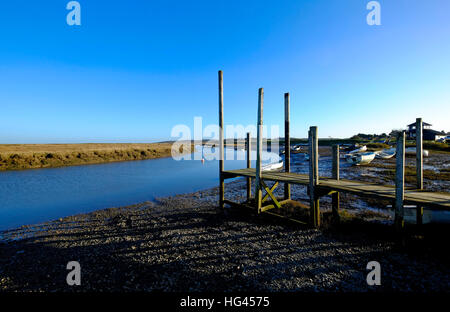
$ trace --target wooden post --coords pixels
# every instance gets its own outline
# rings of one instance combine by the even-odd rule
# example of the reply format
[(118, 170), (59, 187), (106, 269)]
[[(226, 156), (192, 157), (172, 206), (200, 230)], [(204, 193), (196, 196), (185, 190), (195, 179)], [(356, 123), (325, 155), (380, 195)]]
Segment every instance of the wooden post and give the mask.
[[(423, 188), (423, 123), (421, 118), (417, 118), (416, 121), (416, 162), (417, 184), (417, 189), (422, 190)], [(416, 215), (416, 224), (421, 225), (423, 221), (423, 207), (417, 204)]]
[(405, 131), (400, 132), (397, 138), (396, 159), (396, 170), (395, 193), (395, 221), (396, 229), (400, 231), (404, 228), (404, 207), (403, 203), (404, 199), (404, 187), (405, 179), (404, 181), (405, 171)]
[(219, 151), (220, 155), (219, 156), (219, 176), (220, 180), (219, 191), (219, 205), (221, 209), (224, 209), (224, 191), (225, 193), (223, 173), (224, 169), (224, 143), (223, 120), (223, 73), (221, 70), (218, 72), (219, 88)]
[[(333, 145), (332, 150), (332, 178), (338, 180), (340, 179), (340, 173), (339, 175), (340, 168), (339, 147), (339, 145)], [(340, 221), (339, 211), (340, 201), (340, 196), (339, 192), (336, 192), (332, 194), (332, 209), (333, 221), (337, 223)]]
[(416, 121), (416, 160), (417, 182), (417, 189), (423, 189), (423, 123), (421, 118), (417, 118)]
[[(247, 150), (247, 168), (251, 168), (251, 137), (249, 131), (247, 134), (246, 142), (247, 142), (246, 146)], [(247, 201), (250, 201), (251, 197), (251, 179), (249, 176), (247, 179)]]
[[(284, 95), (285, 113), (285, 143), (284, 141), (285, 147), (285, 172), (290, 172), (290, 97), (289, 93), (285, 93)], [(284, 198), (287, 199), (291, 199), (291, 192), (290, 185), (289, 183), (285, 183), (284, 188)]]
[(317, 196), (316, 187), (319, 183), (318, 162), (318, 144), (317, 127), (313, 126), (315, 127), (310, 127), (309, 134), (309, 159), (310, 157), (309, 176), (310, 206), (310, 219), (312, 226), (318, 228), (320, 225), (320, 214), (319, 197)]
[(263, 88), (260, 88), (258, 98), (258, 105), (257, 128), (257, 151), (256, 168), (255, 191), (255, 199), (256, 207), (259, 214), (261, 212), (262, 202), (261, 179), (261, 171), (262, 149), (262, 136), (263, 114), (263, 101), (264, 93)]

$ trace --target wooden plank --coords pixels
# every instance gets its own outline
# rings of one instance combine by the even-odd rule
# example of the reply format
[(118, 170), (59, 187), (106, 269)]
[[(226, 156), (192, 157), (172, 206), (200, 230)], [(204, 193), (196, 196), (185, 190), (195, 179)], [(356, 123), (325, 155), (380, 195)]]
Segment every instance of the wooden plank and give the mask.
[(395, 222), (397, 230), (400, 230), (404, 228), (404, 198), (405, 176), (405, 132), (403, 131), (397, 137), (396, 163), (396, 170), (395, 193)]
[[(247, 158), (247, 168), (251, 168), (251, 137), (249, 132), (248, 131), (246, 140)], [(249, 176), (247, 179), (247, 201), (250, 201), (251, 197), (251, 179)]]
[(257, 152), (256, 169), (255, 192), (255, 199), (256, 207), (259, 214), (261, 209), (262, 204), (261, 179), (261, 175), (262, 169), (261, 171), (262, 149), (262, 136), (263, 114), (263, 101), (264, 93), (263, 88), (260, 88), (258, 95), (258, 103), (257, 126)]
[(219, 177), (220, 181), (219, 186), (219, 205), (222, 210), (224, 207), (224, 198), (225, 188), (223, 172), (224, 170), (224, 144), (223, 121), (223, 73), (221, 70), (218, 72), (219, 88), (219, 155)]
[[(285, 172), (290, 172), (290, 97), (289, 93), (284, 93), (285, 119), (285, 164), (284, 169), (285, 167)], [(291, 191), (290, 184), (285, 182), (284, 187), (284, 198), (286, 199), (290, 199), (291, 197)]]
[[(266, 212), (271, 209), (277, 208), (281, 208), (280, 207), (275, 205), (276, 204), (268, 204), (270, 205), (266, 205), (261, 208), (261, 212)], [(280, 206), (291, 201), (292, 200), (282, 200), (278, 202)]]

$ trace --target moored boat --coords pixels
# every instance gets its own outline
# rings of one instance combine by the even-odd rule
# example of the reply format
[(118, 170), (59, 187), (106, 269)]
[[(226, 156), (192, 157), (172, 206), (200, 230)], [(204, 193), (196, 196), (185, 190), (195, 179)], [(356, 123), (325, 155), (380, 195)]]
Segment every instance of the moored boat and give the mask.
[(351, 154), (362, 153), (367, 151), (367, 147), (368, 146), (364, 145), (362, 146), (347, 153), (347, 154)]
[(349, 163), (357, 165), (366, 164), (370, 163), (375, 158), (376, 154), (377, 153), (371, 152), (368, 152), (364, 153), (346, 154), (346, 159)]
[(268, 164), (261, 167), (262, 172), (263, 171), (267, 171), (279, 169), (283, 167), (283, 161), (280, 161), (282, 162)]
[(396, 152), (395, 148), (391, 148), (389, 149), (383, 149), (385, 150), (375, 152), (376, 156), (376, 158), (385, 159), (389, 159), (395, 156)]

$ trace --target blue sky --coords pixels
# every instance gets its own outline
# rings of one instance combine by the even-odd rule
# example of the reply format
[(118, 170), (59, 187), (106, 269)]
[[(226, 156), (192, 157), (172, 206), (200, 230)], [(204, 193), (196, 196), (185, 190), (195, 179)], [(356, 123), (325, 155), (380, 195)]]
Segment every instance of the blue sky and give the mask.
[(409, 0), (381, 1), (381, 26), (369, 26), (366, 22), (368, 0), (259, 1), (123, 1), (81, 0), (81, 26), (67, 26), (67, 0), (19, 1), (4, 2), (0, 11), (0, 143), (127, 142), (147, 142), (170, 139), (171, 128), (178, 124), (192, 125), (194, 116), (202, 116), (204, 125), (217, 123), (217, 70), (224, 70), (225, 110), (225, 123), (249, 125), (256, 123), (258, 87), (265, 87), (264, 123), (283, 127), (283, 92), (291, 92), (291, 136), (306, 137), (308, 126), (318, 125), (320, 137), (348, 137), (356, 133), (380, 133), (403, 127), (420, 116), (439, 130), (450, 131), (450, 0)]

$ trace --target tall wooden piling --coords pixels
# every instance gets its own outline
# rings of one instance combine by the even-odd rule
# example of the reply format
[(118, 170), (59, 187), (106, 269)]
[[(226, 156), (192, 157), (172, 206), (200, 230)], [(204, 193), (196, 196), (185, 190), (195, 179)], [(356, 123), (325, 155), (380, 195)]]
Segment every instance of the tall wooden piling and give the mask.
[[(251, 168), (251, 137), (249, 131), (247, 134), (246, 141), (247, 159), (247, 168)], [(247, 179), (247, 201), (250, 201), (251, 197), (251, 179), (249, 176)]]
[(308, 138), (309, 136), (309, 182), (310, 204), (310, 219), (311, 225), (317, 228), (320, 226), (320, 214), (319, 197), (317, 193), (316, 187), (319, 183), (318, 158), (318, 145), (317, 126), (310, 127)]
[[(417, 189), (422, 190), (423, 188), (423, 125), (422, 118), (417, 118), (416, 121), (416, 167), (417, 185)], [(421, 225), (423, 217), (423, 207), (417, 204), (416, 215), (416, 221), (417, 225)]]
[(405, 175), (405, 131), (403, 131), (398, 134), (397, 138), (396, 157), (396, 170), (395, 193), (395, 223), (397, 230), (402, 230), (404, 227), (404, 197)]
[(219, 192), (219, 205), (222, 210), (224, 207), (224, 191), (225, 193), (224, 184), (224, 179), (223, 175), (224, 167), (224, 143), (223, 120), (223, 73), (221, 70), (218, 72), (219, 88), (219, 154), (220, 152), (219, 159), (219, 175), (220, 179)]
[[(332, 178), (338, 180), (340, 179), (340, 154), (339, 156), (340, 146), (338, 145), (333, 145), (332, 150)], [(339, 192), (334, 192), (332, 195), (332, 213), (334, 222), (339, 222), (340, 218), (339, 216), (340, 196)]]
[(423, 123), (421, 118), (417, 118), (416, 121), (416, 161), (417, 183), (417, 189), (423, 189)]
[(263, 115), (263, 101), (264, 93), (263, 88), (260, 87), (258, 97), (258, 105), (257, 128), (257, 149), (256, 154), (257, 152), (256, 166), (255, 189), (255, 199), (256, 207), (259, 214), (261, 212), (262, 202), (261, 179), (261, 175), (262, 145), (262, 137)]
[(339, 153), (340, 146), (338, 145), (333, 145), (332, 148), (332, 178), (338, 180), (340, 179), (340, 151)]
[[(290, 97), (289, 93), (285, 93), (284, 95), (285, 115), (285, 143), (284, 141), (285, 149), (285, 172), (290, 172)], [(286, 199), (290, 199), (291, 197), (291, 192), (290, 185), (289, 183), (285, 183), (284, 188), (284, 198)]]

